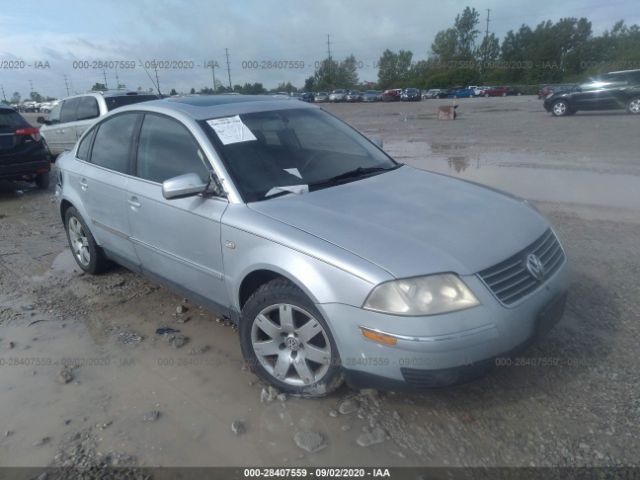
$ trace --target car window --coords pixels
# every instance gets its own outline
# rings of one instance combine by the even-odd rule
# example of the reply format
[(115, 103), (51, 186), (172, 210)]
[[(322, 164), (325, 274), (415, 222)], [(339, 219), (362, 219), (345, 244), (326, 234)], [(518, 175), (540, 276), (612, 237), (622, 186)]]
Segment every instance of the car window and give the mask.
[(206, 182), (209, 177), (209, 171), (206, 165), (206, 159), (202, 150), (197, 142), (185, 127), (177, 121), (163, 116), (146, 114), (142, 126), (138, 143), (136, 170), (136, 175), (141, 178), (160, 183), (170, 178), (187, 173), (196, 173)]
[(99, 109), (97, 100), (91, 96), (81, 97), (77, 110), (77, 116), (76, 114), (78, 120), (83, 120), (95, 118), (99, 116)]
[(0, 108), (0, 133), (13, 133), (16, 129), (24, 128), (29, 126), (28, 122), (18, 113), (12, 110), (8, 109)]
[(64, 102), (60, 102), (55, 105), (52, 108), (49, 114), (48, 119), (51, 124), (58, 123), (60, 122), (60, 119), (61, 109)]
[(72, 99), (65, 100), (62, 107), (60, 115), (60, 123), (64, 123), (76, 121), (77, 117), (77, 109), (80, 102), (80, 98), (70, 98)]
[(89, 159), (89, 154), (92, 141), (95, 135), (96, 129), (94, 128), (86, 135), (82, 139), (78, 147), (76, 156), (78, 159), (87, 160)]
[(134, 132), (134, 128), (139, 118), (139, 114), (135, 113), (128, 113), (119, 115), (110, 118), (100, 124), (96, 133), (90, 159), (91, 163), (122, 173), (127, 173), (129, 169), (129, 157), (131, 141)]

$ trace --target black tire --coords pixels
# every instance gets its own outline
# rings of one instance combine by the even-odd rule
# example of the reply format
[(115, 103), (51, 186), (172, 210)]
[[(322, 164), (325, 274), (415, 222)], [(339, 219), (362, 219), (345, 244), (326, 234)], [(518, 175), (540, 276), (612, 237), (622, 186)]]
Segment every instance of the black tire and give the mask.
[(50, 172), (44, 172), (36, 175), (35, 179), (35, 183), (38, 188), (42, 190), (45, 190), (49, 188), (50, 182)]
[[(78, 265), (83, 271), (92, 274), (98, 274), (103, 272), (108, 269), (110, 263), (97, 243), (94, 238), (86, 223), (77, 210), (73, 207), (69, 207), (65, 213), (65, 219), (64, 223), (68, 241), (72, 254)], [(89, 260), (86, 264), (82, 262), (76, 253), (73, 245), (69, 226), (73, 219), (77, 220), (82, 228), (86, 240), (89, 256)]]
[[(300, 289), (285, 279), (275, 279), (259, 287), (246, 302), (242, 309), (242, 315), (239, 328), (240, 342), (243, 355), (249, 367), (260, 379), (289, 394), (310, 397), (320, 397), (328, 395), (339, 387), (343, 383), (344, 379), (337, 347), (327, 323), (313, 303)], [(280, 304), (285, 304), (293, 306), (308, 312), (321, 326), (329, 342), (331, 353), (331, 357), (325, 372), (317, 381), (302, 385), (293, 385), (280, 380), (266, 369), (256, 354), (252, 339), (253, 326), (259, 314), (269, 308)], [(283, 340), (279, 350), (286, 350)], [(294, 365), (290, 365), (287, 371), (295, 370)], [(304, 352), (304, 345), (300, 351)]]
[(629, 99), (627, 103), (627, 112), (631, 114), (636, 115), (640, 114), (640, 97), (635, 96)]
[(571, 109), (568, 103), (563, 99), (559, 99), (554, 102), (551, 107), (551, 112), (554, 116), (559, 117), (568, 115)]

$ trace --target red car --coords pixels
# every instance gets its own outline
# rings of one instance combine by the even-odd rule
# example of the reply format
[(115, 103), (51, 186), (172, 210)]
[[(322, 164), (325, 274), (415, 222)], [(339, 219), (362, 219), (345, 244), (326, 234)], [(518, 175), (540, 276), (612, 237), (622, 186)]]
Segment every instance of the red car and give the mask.
[(388, 89), (390, 90), (385, 90), (382, 95), (382, 101), (388, 102), (391, 101), (400, 101), (401, 99), (402, 89)]
[(496, 87), (487, 87), (483, 89), (482, 95), (485, 97), (505, 96), (512, 95), (520, 95), (520, 93), (510, 87), (506, 86), (498, 86)]

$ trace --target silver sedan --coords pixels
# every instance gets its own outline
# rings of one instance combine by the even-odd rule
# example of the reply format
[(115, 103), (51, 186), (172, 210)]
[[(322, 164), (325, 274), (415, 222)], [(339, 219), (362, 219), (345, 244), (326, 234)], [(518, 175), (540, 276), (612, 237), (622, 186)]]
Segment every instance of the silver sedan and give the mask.
[(428, 388), (463, 382), (486, 372), (497, 358), (514, 354), (551, 329), (562, 315), (568, 282), (566, 254), (550, 224), (525, 201), (479, 185), (402, 165), (354, 129), (314, 105), (256, 96), (202, 96), (164, 99), (122, 108), (103, 117), (84, 133), (73, 150), (60, 157), (57, 190), (60, 212), (76, 262), (85, 271), (98, 274), (114, 261), (157, 281), (238, 324), (244, 358), (259, 377), (286, 392), (310, 396), (323, 395), (337, 388), (345, 379), (353, 386)]

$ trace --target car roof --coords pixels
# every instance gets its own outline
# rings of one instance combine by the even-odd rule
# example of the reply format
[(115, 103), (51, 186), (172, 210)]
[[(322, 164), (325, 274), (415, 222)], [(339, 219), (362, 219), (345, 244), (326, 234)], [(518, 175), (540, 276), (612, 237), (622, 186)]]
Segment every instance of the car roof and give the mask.
[(235, 115), (263, 111), (278, 110), (298, 108), (320, 108), (306, 102), (302, 102), (295, 98), (285, 98), (266, 95), (189, 95), (180, 97), (174, 97), (138, 103), (125, 107), (121, 107), (117, 111), (132, 110), (152, 110), (161, 109), (181, 112), (196, 120), (204, 120), (218, 117)]

